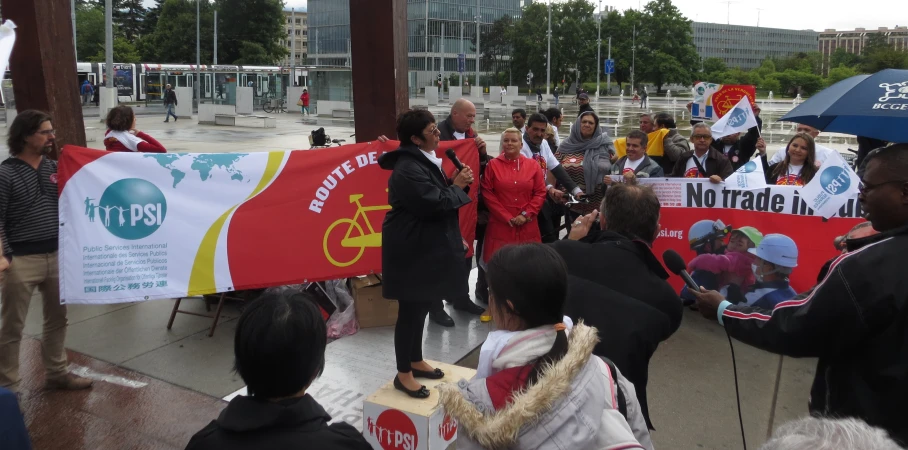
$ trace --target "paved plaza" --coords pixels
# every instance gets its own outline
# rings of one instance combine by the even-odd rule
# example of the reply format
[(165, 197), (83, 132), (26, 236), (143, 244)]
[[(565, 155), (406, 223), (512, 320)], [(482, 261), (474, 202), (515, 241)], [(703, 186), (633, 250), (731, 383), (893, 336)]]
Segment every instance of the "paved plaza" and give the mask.
[[(70, 305), (67, 344), (73, 369), (98, 379), (93, 390), (77, 392), (43, 392), (39, 342), (42, 321), (39, 297), (32, 302), (26, 328), (27, 339), (23, 346), (24, 412), (36, 449), (182, 449), (193, 433), (215, 418), (228, 397), (245, 386), (233, 369), (233, 335), (242, 305), (228, 302), (214, 336), (207, 337), (210, 319), (180, 314), (169, 331), (166, 326), (174, 300), (99, 306)], [(687, 309), (680, 330), (659, 347), (651, 363), (648, 391), (655, 447), (662, 449), (742, 449), (729, 342), (722, 327)], [(139, 112), (137, 128), (157, 138), (170, 152), (253, 152), (307, 149), (309, 132), (323, 126), (329, 136), (353, 142), (354, 129), (350, 120), (306, 119), (292, 113), (277, 115), (277, 128), (265, 129), (205, 126), (188, 117), (166, 124), (161, 115), (151, 108)], [(749, 448), (758, 448), (773, 427), (807, 413), (808, 396), (816, 360), (779, 357), (735, 342), (742, 412)], [(309, 391), (338, 420), (345, 420), (361, 428), (362, 399), (394, 375), (392, 327), (367, 329), (328, 344), (326, 372)], [(448, 307), (458, 326), (448, 329), (426, 321), (425, 358), (475, 367), (476, 349), (483, 341), (491, 326)], [(611, 136), (615, 128), (622, 134), (635, 125), (640, 108), (612, 101), (599, 106)], [(772, 149), (779, 148), (792, 133), (791, 125), (774, 122), (793, 105), (780, 102), (763, 106), (765, 137), (771, 129)], [(487, 124), (482, 111), (476, 127), (488, 144), (490, 153), (498, 154), (499, 136), (509, 115), (509, 108), (491, 107)], [(650, 110), (673, 110), (683, 134), (688, 135), (690, 127), (681, 102), (653, 101)], [(96, 115), (85, 119), (94, 148), (104, 148), (100, 138), (103, 128)], [(841, 136), (822, 134), (819, 142), (841, 151), (856, 144)], [(198, 312), (206, 310), (202, 299), (187, 299), (180, 307)], [(568, 102), (565, 123), (560, 132), (563, 139), (576, 112)], [(443, 118), (446, 105), (429, 108)], [(778, 383), (778, 398), (772, 396)]]

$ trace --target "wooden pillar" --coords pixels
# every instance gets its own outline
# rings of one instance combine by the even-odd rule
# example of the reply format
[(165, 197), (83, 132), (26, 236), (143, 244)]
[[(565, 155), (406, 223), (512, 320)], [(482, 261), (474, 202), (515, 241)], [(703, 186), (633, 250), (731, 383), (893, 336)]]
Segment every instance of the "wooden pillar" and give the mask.
[(371, 141), (383, 134), (396, 140), (396, 117), (409, 109), (408, 86), (407, 0), (350, 0), (350, 18), (354, 115), (357, 142)]
[(10, 59), (10, 68), (17, 111), (35, 109), (47, 112), (52, 115), (58, 149), (67, 144), (86, 146), (86, 139), (74, 50), (70, 0), (0, 0), (3, 18), (12, 20), (16, 25), (17, 38)]

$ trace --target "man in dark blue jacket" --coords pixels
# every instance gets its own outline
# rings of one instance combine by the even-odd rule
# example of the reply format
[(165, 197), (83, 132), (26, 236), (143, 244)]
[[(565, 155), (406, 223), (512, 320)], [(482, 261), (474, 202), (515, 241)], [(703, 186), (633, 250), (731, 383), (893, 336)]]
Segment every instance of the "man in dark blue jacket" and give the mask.
[(908, 144), (899, 144), (872, 152), (867, 158), (866, 170), (862, 176), (859, 199), (866, 217), (880, 234), (860, 248), (841, 256), (833, 262), (827, 275), (816, 287), (792, 300), (779, 303), (771, 310), (745, 305), (733, 305), (715, 291), (697, 293), (699, 308), (704, 317), (718, 319), (732, 337), (764, 350), (793, 357), (818, 357), (819, 361), (810, 395), (810, 412), (815, 415), (859, 418), (874, 426), (885, 429), (901, 445), (908, 444), (908, 343), (908, 284), (904, 280), (905, 268), (908, 263)]

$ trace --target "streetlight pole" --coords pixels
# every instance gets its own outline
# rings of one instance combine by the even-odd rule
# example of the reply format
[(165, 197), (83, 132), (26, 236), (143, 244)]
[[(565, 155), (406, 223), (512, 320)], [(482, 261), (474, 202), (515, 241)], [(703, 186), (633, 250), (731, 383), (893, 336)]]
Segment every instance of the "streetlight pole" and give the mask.
[[(611, 73), (607, 73), (607, 96), (610, 92), (610, 85)], [(608, 60), (611, 60), (611, 37), (609, 37), (608, 42)], [(613, 65), (614, 67), (614, 62)]]
[[(477, 0), (476, 5), (476, 79), (475, 86), (479, 87), (481, 86), (480, 79), (480, 33), (481, 19), (480, 4), (480, 0)], [(480, 95), (482, 94), (482, 90), (480, 87)]]
[(200, 92), (200, 4), (201, 0), (197, 0), (197, 22), (196, 26), (197, 36), (197, 45), (195, 75), (195, 80), (194, 87), (196, 103), (197, 104), (201, 103)]
[(546, 66), (547, 72), (546, 95), (550, 95), (551, 83), (551, 40), (552, 34), (551, 27), (552, 15), (551, 4), (551, 0), (547, 3), (548, 9), (548, 19), (547, 42), (548, 40), (547, 49), (547, 61)]
[[(461, 25), (460, 32), (460, 40), (461, 44), (460, 49), (460, 55), (461, 53), (465, 59), (464, 40), (464, 22), (461, 21), (460, 24)], [(464, 85), (463, 82), (463, 71), (459, 70), (459, 75), (460, 85), (462, 89)], [(459, 65), (460, 63), (460, 57), (458, 57), (458, 69), (460, 69)], [(464, 63), (465, 65), (465, 60)], [(465, 66), (464, 69), (465, 71)]]
[(218, 22), (217, 17), (217, 9), (214, 10), (213, 25), (214, 32), (213, 41), (213, 65), (218, 65), (218, 53), (217, 36), (218, 38), (217, 29)]
[(112, 0), (105, 0), (105, 43), (106, 47), (105, 54), (105, 63), (106, 61), (105, 74), (106, 78), (105, 85), (106, 88), (111, 89), (114, 87), (113, 56), (113, 41), (112, 18)]
[(633, 90), (635, 85), (634, 84), (635, 58), (635, 49), (636, 51), (635, 44), (636, 31), (636, 27), (634, 24), (633, 28), (632, 39), (632, 55), (631, 78), (631, 89)]
[(290, 86), (295, 86), (296, 83), (294, 81), (296, 76), (295, 73), (296, 66), (295, 53), (296, 48), (295, 27), (295, 8), (291, 8), (291, 27), (290, 38), (291, 40), (290, 45), (291, 49), (290, 62), (290, 75), (289, 79), (290, 83)]
[(601, 0), (599, 0), (598, 11), (598, 27), (597, 50), (597, 87), (596, 91), (597, 101), (600, 94), (600, 86), (601, 72), (600, 72), (602, 68), (601, 63), (602, 63), (601, 56)]
[(76, 61), (78, 61), (77, 43), (76, 24), (76, 7), (75, 0), (71, 0), (71, 17), (73, 33), (73, 43), (75, 52), (74, 53)]
[[(429, 65), (429, 0), (426, 0), (426, 4), (425, 11), (426, 15), (425, 22), (425, 70), (430, 81), (433, 78), (432, 71)], [(428, 82), (427, 81), (427, 85), (432, 83)]]

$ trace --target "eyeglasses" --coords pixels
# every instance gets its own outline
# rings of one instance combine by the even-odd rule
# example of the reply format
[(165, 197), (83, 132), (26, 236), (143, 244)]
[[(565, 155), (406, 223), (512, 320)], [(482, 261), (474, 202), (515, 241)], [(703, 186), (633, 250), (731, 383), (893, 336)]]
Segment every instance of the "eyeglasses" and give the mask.
[(709, 135), (692, 135), (691, 138), (692, 140), (703, 139), (709, 139), (713, 136)]
[(55, 130), (41, 130), (36, 133), (44, 136), (55, 135)]
[(429, 134), (432, 135), (436, 134), (440, 134), (440, 131), (437, 126), (429, 130)]
[(859, 184), (859, 190), (861, 193), (865, 193), (884, 185), (896, 183), (904, 183), (908, 181), (904, 180), (891, 180), (875, 184), (866, 183), (862, 180)]

